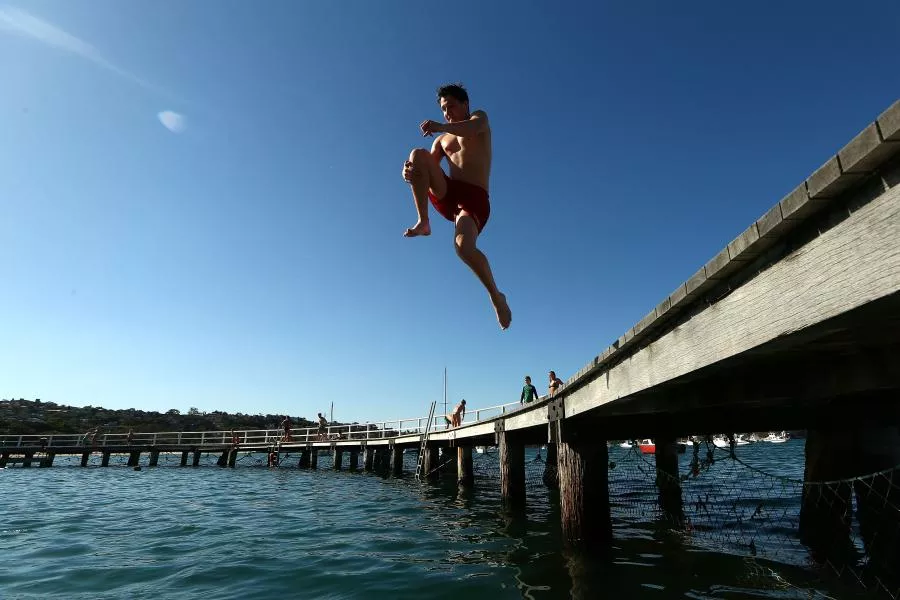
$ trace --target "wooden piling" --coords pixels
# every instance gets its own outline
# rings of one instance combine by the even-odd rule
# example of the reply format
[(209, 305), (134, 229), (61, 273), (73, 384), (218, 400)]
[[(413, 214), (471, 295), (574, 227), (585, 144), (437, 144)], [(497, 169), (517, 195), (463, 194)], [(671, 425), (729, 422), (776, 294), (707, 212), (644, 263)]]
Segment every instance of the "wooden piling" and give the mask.
[(110, 458), (110, 451), (102, 451), (101, 467), (108, 467)]
[(201, 452), (199, 449), (195, 449), (193, 453), (193, 457), (192, 466), (195, 467), (199, 466), (201, 457)]
[(563, 538), (570, 544), (591, 551), (601, 551), (607, 549), (612, 538), (612, 529), (608, 485), (608, 454), (605, 440), (586, 435), (579, 438), (561, 433), (557, 458), (560, 495), (560, 506)]
[[(886, 589), (900, 589), (900, 577), (895, 566), (900, 564), (900, 512), (896, 507), (900, 506), (900, 485), (897, 480), (900, 473), (896, 468), (900, 463), (900, 427), (870, 423), (857, 432), (855, 443), (857, 464), (854, 469), (861, 478), (853, 482), (857, 508), (857, 518), (865, 548), (868, 554), (868, 564), (872, 574), (878, 577)], [(871, 473), (882, 473), (872, 477)]]
[(138, 466), (139, 464), (141, 452), (139, 451), (131, 451), (129, 455), (129, 459), (127, 465), (127, 466), (131, 467)]
[(88, 464), (90, 456), (90, 452), (83, 452), (81, 456), (81, 467), (86, 467)]
[(0, 468), (5, 468), (5, 467), (8, 462), (9, 458), (9, 453), (7, 452), (3, 452), (5, 453), (0, 454)]
[(364, 454), (364, 471), (373, 471), (374, 455), (375, 451), (373, 447), (366, 446)]
[(189, 451), (185, 450), (186, 451), (182, 451), (180, 466), (183, 467), (187, 466)]
[(517, 509), (524, 508), (526, 501), (526, 486), (524, 458), (525, 454), (525, 444), (510, 432), (500, 431), (499, 437), (500, 483), (502, 500), (508, 507)]
[(228, 450), (224, 450), (221, 454), (217, 460), (217, 466), (221, 467), (225, 467), (227, 466), (228, 454)]
[(310, 450), (310, 457), (309, 468), (313, 470), (317, 470), (318, 458), (318, 452), (319, 454), (318, 448), (314, 447)]
[(237, 448), (232, 448), (228, 453), (228, 457), (227, 461), (228, 467), (233, 468), (235, 467), (238, 452)]
[(308, 447), (301, 450), (300, 458), (298, 464), (298, 468), (309, 468), (310, 463), (310, 459), (311, 449)]
[(548, 489), (555, 490), (559, 489), (557, 446), (555, 442), (548, 442), (546, 449), (545, 466), (542, 478), (543, 483)]
[(457, 447), (457, 472), (458, 486), (463, 487), (471, 487), (474, 482), (472, 446), (466, 445)]
[(158, 449), (154, 448), (150, 452), (148, 466), (157, 466), (160, 453)]
[(438, 464), (438, 448), (428, 446), (425, 450), (425, 454), (422, 475), (429, 479), (433, 479), (437, 478), (439, 474), (437, 470)]
[[(829, 558), (843, 561), (854, 553), (850, 535), (851, 503), (852, 488), (850, 482), (839, 482), (850, 477), (853, 471), (852, 448), (848, 448), (847, 443), (853, 433), (836, 428), (832, 429), (810, 429), (807, 433), (805, 449), (805, 466), (799, 523), (800, 540), (809, 547), (815, 560), (822, 562)], [(827, 484), (823, 482), (837, 482)]]
[(23, 462), (22, 464), (23, 468), (29, 468), (32, 466), (32, 462), (34, 454), (34, 452), (26, 452), (24, 456)]
[(658, 499), (660, 508), (668, 521), (676, 528), (681, 528), (684, 522), (682, 492), (680, 484), (677, 448), (677, 443), (674, 437), (657, 437), (655, 443), (656, 479), (658, 491)]
[(391, 454), (391, 472), (394, 477), (400, 477), (403, 473), (403, 448), (399, 446), (393, 446)]
[(340, 447), (332, 447), (334, 457), (333, 468), (335, 470), (342, 470), (342, 465), (343, 449)]
[(44, 459), (41, 462), (40, 466), (47, 468), (52, 467), (55, 456), (55, 452), (47, 452)]
[(348, 470), (355, 473), (358, 469), (358, 460), (359, 450), (355, 448), (349, 451), (349, 463)]

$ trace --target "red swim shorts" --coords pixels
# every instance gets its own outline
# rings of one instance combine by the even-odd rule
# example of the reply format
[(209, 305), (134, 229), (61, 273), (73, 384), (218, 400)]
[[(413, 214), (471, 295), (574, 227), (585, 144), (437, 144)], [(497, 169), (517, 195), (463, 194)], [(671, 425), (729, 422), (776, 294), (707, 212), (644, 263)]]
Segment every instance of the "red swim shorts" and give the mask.
[(454, 221), (459, 213), (464, 210), (473, 216), (480, 234), (489, 219), (490, 213), (489, 193), (479, 186), (458, 180), (451, 179), (444, 174), (447, 190), (444, 197), (439, 199), (429, 191), (429, 198), (436, 211), (450, 221)]

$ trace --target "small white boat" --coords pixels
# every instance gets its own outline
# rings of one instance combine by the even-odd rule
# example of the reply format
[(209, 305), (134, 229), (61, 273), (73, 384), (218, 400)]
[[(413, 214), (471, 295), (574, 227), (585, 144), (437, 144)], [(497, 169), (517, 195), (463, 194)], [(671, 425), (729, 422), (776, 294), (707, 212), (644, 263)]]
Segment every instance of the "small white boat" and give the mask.
[(726, 448), (730, 446), (730, 444), (728, 440), (720, 436), (715, 436), (713, 439), (713, 443), (715, 447), (720, 448)]
[(772, 443), (783, 443), (789, 440), (788, 439), (787, 433), (783, 431), (777, 434), (770, 432), (768, 436), (761, 441)]
[(625, 442), (619, 444), (619, 446), (620, 448), (629, 449), (633, 446), (632, 445), (629, 441), (625, 441)]

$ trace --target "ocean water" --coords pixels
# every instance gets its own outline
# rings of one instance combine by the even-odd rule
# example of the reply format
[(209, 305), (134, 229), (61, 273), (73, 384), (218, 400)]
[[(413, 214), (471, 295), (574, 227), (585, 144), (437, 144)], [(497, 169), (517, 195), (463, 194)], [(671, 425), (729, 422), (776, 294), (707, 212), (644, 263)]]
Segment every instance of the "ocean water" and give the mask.
[[(124, 466), (125, 457), (114, 457), (109, 468), (74, 466), (78, 459), (57, 458), (53, 468), (7, 468), (0, 472), (0, 599), (70, 598), (265, 599), (280, 598), (460, 598), (464, 600), (514, 598), (807, 598), (856, 596), (861, 590), (842, 586), (803, 564), (803, 556), (791, 556), (788, 564), (742, 554), (731, 536), (713, 536), (699, 542), (667, 531), (649, 510), (629, 511), (629, 507), (653, 505), (653, 488), (629, 484), (647, 465), (615, 446), (609, 451), (618, 483), (611, 486), (616, 540), (606, 557), (588, 557), (566, 549), (560, 538), (558, 497), (538, 483), (541, 467), (530, 450), (528, 504), (523, 514), (503, 510), (491, 455), (476, 456), (477, 483), (472, 491), (459, 492), (451, 475), (435, 483), (417, 484), (411, 475), (395, 479), (364, 472), (332, 471), (323, 453), (317, 471), (296, 469), (296, 455), (277, 468), (266, 468), (260, 455), (242, 455), (236, 469), (217, 468), (211, 456), (198, 468), (179, 468), (176, 457), (161, 457), (160, 467), (137, 470)], [(802, 475), (803, 441), (782, 444), (755, 444), (742, 454), (753, 466), (788, 476)], [(715, 489), (741, 485), (730, 474), (709, 472), (707, 481)], [(686, 469), (691, 454), (682, 456), (682, 470)], [(411, 473), (416, 457), (407, 454)]]

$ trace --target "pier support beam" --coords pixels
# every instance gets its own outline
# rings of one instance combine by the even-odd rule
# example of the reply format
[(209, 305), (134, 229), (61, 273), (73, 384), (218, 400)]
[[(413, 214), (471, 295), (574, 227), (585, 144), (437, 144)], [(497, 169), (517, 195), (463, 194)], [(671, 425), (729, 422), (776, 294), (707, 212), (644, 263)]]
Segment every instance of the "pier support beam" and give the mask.
[(355, 473), (358, 469), (358, 460), (359, 450), (354, 448), (349, 451), (349, 463), (348, 470)]
[(180, 466), (183, 467), (187, 466), (189, 451), (182, 451)]
[(300, 458), (298, 464), (298, 468), (309, 468), (310, 464), (310, 460), (311, 448), (303, 448), (301, 452)]
[(836, 564), (856, 559), (856, 554), (850, 535), (852, 514), (852, 495), (856, 495), (856, 516), (868, 559), (868, 570), (880, 579), (887, 588), (894, 589), (900, 584), (895, 568), (900, 560), (900, 516), (894, 507), (900, 504), (900, 491), (896, 483), (898, 472), (892, 469), (900, 463), (900, 427), (881, 423), (869, 423), (855, 427), (836, 422), (820, 429), (809, 429), (806, 442), (806, 461), (799, 530), (801, 541), (809, 547), (814, 559), (818, 561), (830, 560)]
[(403, 448), (399, 446), (393, 446), (391, 452), (391, 472), (394, 477), (400, 477), (403, 473)]
[(501, 497), (503, 501), (508, 507), (518, 509), (524, 508), (526, 501), (525, 454), (525, 444), (510, 432), (502, 431), (499, 434), (499, 450)]
[(220, 456), (217, 460), (217, 466), (221, 467), (225, 467), (227, 466), (228, 454), (228, 450), (224, 450)]
[(51, 467), (55, 458), (55, 453), (49, 451), (41, 462), (39, 466), (48, 468)]
[(374, 455), (375, 449), (367, 446), (364, 452), (364, 471), (372, 471), (373, 469)]
[(423, 466), (423, 476), (429, 479), (433, 479), (437, 478), (439, 474), (437, 470), (438, 464), (438, 448), (428, 446), (425, 450), (425, 454)]
[(683, 515), (682, 490), (680, 484), (677, 448), (675, 437), (657, 437), (655, 443), (656, 479), (658, 490), (659, 505), (666, 518), (675, 528), (681, 528), (684, 522)]
[(562, 530), (563, 537), (568, 543), (590, 551), (601, 551), (607, 549), (612, 538), (612, 529), (608, 485), (608, 454), (605, 441), (589, 435), (576, 436), (575, 432), (567, 433), (564, 422), (559, 422), (560, 430), (558, 448), (558, 468)]
[(9, 453), (5, 452), (1, 454), (0, 455), (0, 468), (5, 468), (6, 465), (9, 459)]
[(338, 447), (334, 447), (332, 448), (334, 460), (333, 463), (333, 469), (338, 471), (342, 469), (343, 448)]
[(312, 447), (310, 453), (309, 468), (315, 470), (317, 469), (319, 449), (315, 447)]
[(237, 448), (232, 448), (228, 453), (228, 457), (227, 461), (228, 467), (233, 468), (235, 467), (238, 452)]
[(24, 456), (24, 459), (22, 465), (25, 468), (29, 468), (32, 466), (32, 462), (34, 454), (34, 452), (26, 452)]
[(154, 448), (155, 449), (151, 449), (149, 459), (148, 466), (153, 467), (158, 466), (159, 454), (159, 450)]
[(201, 457), (201, 452), (199, 449), (195, 449), (193, 453), (193, 457), (192, 466), (195, 467), (199, 466)]
[(101, 467), (108, 467), (111, 453), (108, 451), (102, 451)]
[(81, 456), (81, 467), (86, 467), (88, 464), (90, 456), (90, 452), (83, 452)]
[(474, 484), (473, 465), (472, 446), (466, 445), (457, 447), (457, 478), (459, 487), (470, 487)]
[(548, 489), (555, 490), (559, 490), (558, 461), (557, 443), (553, 442), (549, 442), (546, 449), (545, 466), (542, 478), (543, 483)]
[(141, 452), (139, 451), (131, 451), (129, 455), (129, 459), (127, 465), (127, 466), (132, 467), (138, 466), (139, 464)]

